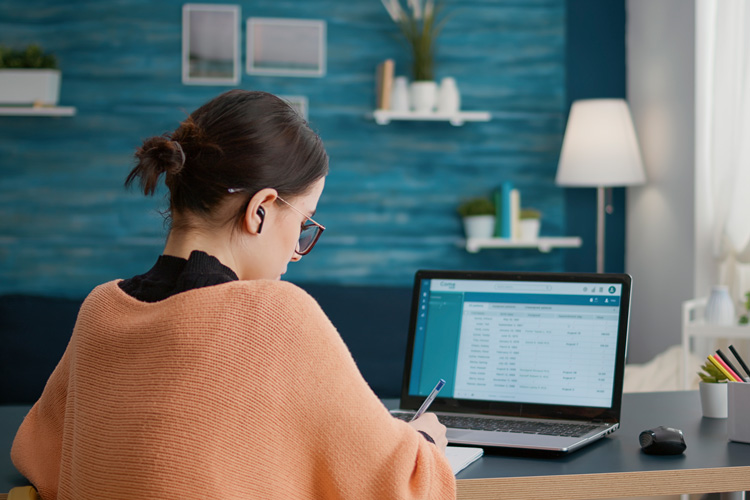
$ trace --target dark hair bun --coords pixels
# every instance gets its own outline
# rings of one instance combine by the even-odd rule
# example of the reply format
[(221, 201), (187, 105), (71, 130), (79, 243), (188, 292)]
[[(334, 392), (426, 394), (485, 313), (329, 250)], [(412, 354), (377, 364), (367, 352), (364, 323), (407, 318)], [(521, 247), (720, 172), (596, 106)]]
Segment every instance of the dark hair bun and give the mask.
[(181, 172), (185, 163), (185, 156), (180, 144), (163, 135), (146, 139), (141, 147), (137, 149), (135, 156), (138, 162), (136, 166), (131, 172), (126, 180), (126, 186), (130, 186), (137, 178), (141, 188), (145, 194), (150, 195), (155, 192), (159, 177), (163, 174), (174, 176)]
[[(240, 223), (245, 216), (245, 208), (250, 198), (261, 189), (274, 188), (281, 197), (289, 198), (305, 193), (313, 183), (328, 174), (328, 156), (319, 137), (296, 111), (280, 98), (265, 92), (234, 89), (221, 94), (194, 111), (172, 132), (146, 140), (136, 153), (137, 165), (126, 179), (126, 186), (138, 180), (144, 193), (153, 194), (163, 173), (169, 193), (169, 214), (177, 213), (197, 216), (208, 215), (226, 199), (233, 199), (234, 220)], [(242, 188), (243, 196), (232, 196), (230, 188)]]

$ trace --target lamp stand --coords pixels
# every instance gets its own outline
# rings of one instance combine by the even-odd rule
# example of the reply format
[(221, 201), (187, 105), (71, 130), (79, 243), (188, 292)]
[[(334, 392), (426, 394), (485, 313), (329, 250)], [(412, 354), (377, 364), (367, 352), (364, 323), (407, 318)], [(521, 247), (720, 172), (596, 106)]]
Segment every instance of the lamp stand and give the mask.
[(597, 273), (604, 273), (605, 241), (605, 189), (602, 185), (597, 188), (597, 257), (596, 264)]

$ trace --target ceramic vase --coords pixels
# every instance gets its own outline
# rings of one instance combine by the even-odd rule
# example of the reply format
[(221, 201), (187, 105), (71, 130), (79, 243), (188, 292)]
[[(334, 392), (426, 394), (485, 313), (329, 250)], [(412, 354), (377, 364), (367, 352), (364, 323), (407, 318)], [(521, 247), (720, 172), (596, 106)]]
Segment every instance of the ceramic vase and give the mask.
[(438, 93), (437, 108), (438, 113), (449, 115), (456, 114), (460, 109), (460, 94), (454, 78), (450, 77), (444, 77), (441, 81)]
[(409, 92), (408, 79), (404, 76), (399, 76), (394, 79), (391, 94), (391, 110), (399, 112), (408, 112), (410, 108)]
[(728, 396), (727, 383), (707, 383), (702, 381), (698, 383), (703, 416), (709, 418), (727, 418), (728, 412)]
[(463, 218), (464, 230), (467, 238), (490, 238), (493, 236), (495, 228), (495, 216), (491, 215), (477, 215), (473, 216), (468, 216)]
[(413, 111), (420, 113), (429, 113), (434, 111), (437, 97), (437, 84), (433, 81), (415, 81), (410, 84), (410, 101)]
[(529, 218), (527, 219), (520, 219), (519, 224), (519, 239), (526, 242), (538, 240), (540, 231), (540, 219), (536, 218)]
[(735, 314), (734, 305), (728, 290), (728, 286), (717, 285), (713, 287), (706, 306), (705, 313), (705, 323), (726, 326), (731, 326), (735, 324)]

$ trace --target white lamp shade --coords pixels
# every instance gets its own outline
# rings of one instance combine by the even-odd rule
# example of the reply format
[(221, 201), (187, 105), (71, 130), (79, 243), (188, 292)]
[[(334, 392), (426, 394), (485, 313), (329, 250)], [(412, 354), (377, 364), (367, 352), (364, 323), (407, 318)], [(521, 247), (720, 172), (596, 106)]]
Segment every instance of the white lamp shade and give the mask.
[(643, 184), (646, 180), (642, 159), (629, 109), (627, 103), (621, 99), (591, 99), (575, 101), (572, 105), (564, 137), (556, 178), (557, 185), (577, 187), (607, 187)]

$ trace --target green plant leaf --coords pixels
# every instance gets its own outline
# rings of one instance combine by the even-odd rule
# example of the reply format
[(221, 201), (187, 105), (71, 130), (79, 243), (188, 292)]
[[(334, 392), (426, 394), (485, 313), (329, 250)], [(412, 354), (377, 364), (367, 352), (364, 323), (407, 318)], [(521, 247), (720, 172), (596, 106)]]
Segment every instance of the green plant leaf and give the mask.
[(39, 45), (32, 44), (23, 49), (13, 49), (6, 47), (0, 47), (0, 69), (58, 69), (56, 57), (49, 53), (45, 53)]
[(459, 214), (463, 217), (475, 215), (495, 215), (495, 205), (489, 198), (483, 197), (476, 197), (465, 201), (459, 205), (457, 209)]
[(717, 368), (714, 364), (707, 360), (701, 367), (704, 372), (698, 372), (699, 377), (705, 382), (710, 383), (716, 383), (723, 382), (728, 380), (725, 374)]

